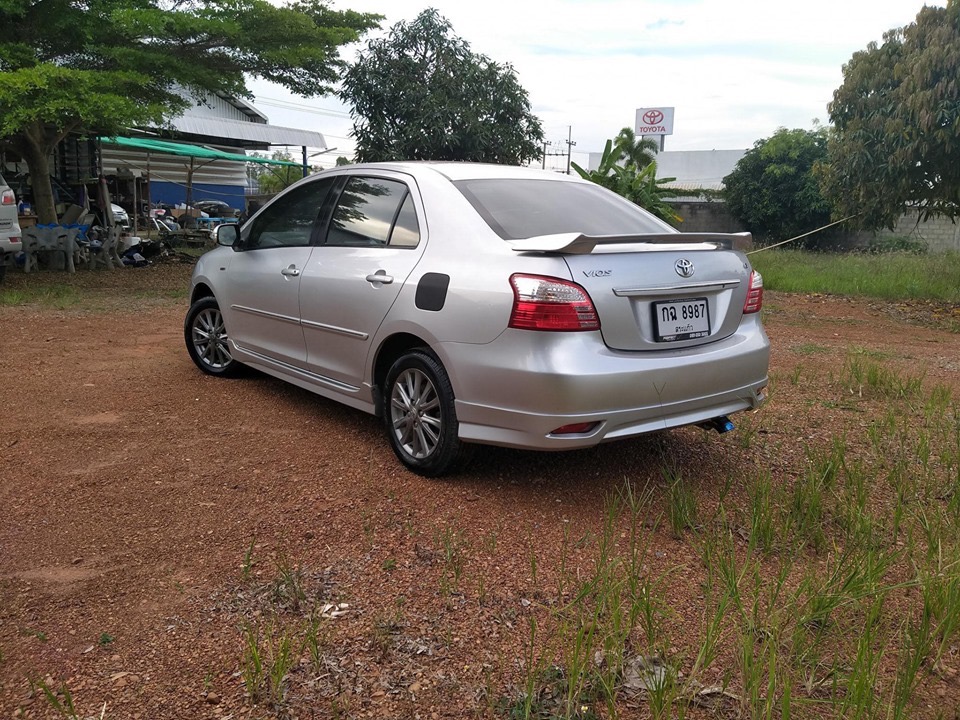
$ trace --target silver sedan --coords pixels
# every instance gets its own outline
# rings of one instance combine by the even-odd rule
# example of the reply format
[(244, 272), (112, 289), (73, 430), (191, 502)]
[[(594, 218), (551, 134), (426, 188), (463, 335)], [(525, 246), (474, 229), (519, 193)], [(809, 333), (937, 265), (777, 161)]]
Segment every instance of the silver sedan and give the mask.
[(733, 428), (728, 415), (757, 407), (765, 400), (770, 345), (761, 323), (762, 279), (735, 245), (743, 237), (720, 234), (681, 234), (636, 206), (589, 182), (539, 170), (463, 163), (388, 163), (339, 167), (304, 179), (277, 196), (240, 228), (225, 224), (217, 229), (218, 247), (200, 258), (193, 275), (185, 332), (187, 351), (200, 370), (215, 375), (234, 375), (244, 364), (382, 418), (391, 447), (406, 466), (423, 475), (438, 476), (462, 466), (475, 443), (538, 450), (567, 450), (672, 427), (696, 424), (723, 432)]

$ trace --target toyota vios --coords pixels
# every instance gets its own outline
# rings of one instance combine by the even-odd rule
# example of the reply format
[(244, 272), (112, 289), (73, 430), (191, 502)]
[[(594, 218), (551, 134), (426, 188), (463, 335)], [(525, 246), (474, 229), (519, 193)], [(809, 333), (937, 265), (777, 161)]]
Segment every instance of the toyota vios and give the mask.
[(390, 444), (406, 467), (432, 477), (456, 469), (474, 443), (537, 450), (582, 448), (651, 431), (694, 424), (723, 431), (733, 428), (728, 415), (757, 407), (765, 400), (770, 346), (761, 323), (762, 279), (735, 245), (742, 235), (682, 234), (636, 206), (593, 183), (539, 170), (464, 163), (390, 163), (346, 166), (308, 177), (281, 193), (242, 226), (222, 225), (217, 230), (218, 247), (199, 258), (193, 277), (184, 335), (190, 357), (206, 374), (229, 375), (246, 365), (382, 418)]

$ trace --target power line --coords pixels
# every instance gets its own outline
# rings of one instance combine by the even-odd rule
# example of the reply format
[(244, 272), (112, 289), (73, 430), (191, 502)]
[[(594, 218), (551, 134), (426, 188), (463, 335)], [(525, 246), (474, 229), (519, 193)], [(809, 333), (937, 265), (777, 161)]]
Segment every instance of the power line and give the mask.
[(350, 117), (350, 113), (345, 111), (336, 110), (289, 101), (263, 97), (257, 97), (254, 102), (260, 104), (285, 109), (337, 117)]

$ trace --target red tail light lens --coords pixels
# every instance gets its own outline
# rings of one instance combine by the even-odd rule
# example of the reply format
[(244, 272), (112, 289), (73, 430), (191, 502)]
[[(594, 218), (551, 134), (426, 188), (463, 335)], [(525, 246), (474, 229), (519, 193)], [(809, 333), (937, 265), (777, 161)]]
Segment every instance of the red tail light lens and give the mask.
[(596, 311), (591, 299), (584, 288), (574, 283), (550, 277), (515, 274), (509, 279), (515, 295), (509, 323), (510, 328), (546, 331), (587, 331), (599, 329), (600, 325)]
[(761, 274), (756, 271), (752, 271), (750, 276), (748, 293), (743, 308), (743, 313), (747, 314), (759, 312), (761, 310), (763, 302), (763, 282)]
[(2, 192), (2, 196), (0, 196), (0, 204), (5, 206), (12, 205), (16, 204), (15, 194), (13, 190), (7, 189)]
[(584, 423), (577, 423), (563, 426), (551, 431), (550, 435), (581, 434), (590, 432), (600, 424), (599, 422), (586, 422)]

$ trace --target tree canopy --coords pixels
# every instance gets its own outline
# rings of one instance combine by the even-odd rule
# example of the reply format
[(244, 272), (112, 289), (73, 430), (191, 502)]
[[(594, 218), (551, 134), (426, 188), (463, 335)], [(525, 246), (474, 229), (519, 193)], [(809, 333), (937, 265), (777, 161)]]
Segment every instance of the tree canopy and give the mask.
[(468, 43), (453, 34), (451, 23), (430, 8), (411, 22), (396, 23), (385, 38), (370, 41), (344, 79), (341, 96), (352, 105), (353, 131), (357, 146), (356, 156), (359, 161), (414, 160), (456, 160), (516, 164), (539, 157), (543, 134), (540, 122), (532, 113), (527, 94), (518, 81), (513, 67), (472, 52)]
[(620, 153), (618, 161), (628, 166), (632, 165), (640, 169), (656, 162), (656, 157), (659, 147), (657, 142), (651, 139), (636, 136), (635, 131), (629, 127), (623, 127), (614, 140), (614, 146)]
[(247, 97), (246, 76), (266, 78), (306, 97), (331, 92), (344, 66), (337, 48), (354, 41), (379, 21), (379, 16), (331, 9), (319, 0), (303, 0), (279, 7), (265, 0), (212, 0), (183, 2), (163, 0), (98, 0), (81, 4), (66, 0), (0, 0), (0, 148), (15, 149), (28, 164), (40, 221), (56, 220), (49, 180), (48, 158), (56, 144), (71, 132), (116, 134), (131, 126), (160, 125), (209, 93)]
[(811, 130), (780, 128), (772, 137), (757, 141), (738, 163), (732, 173), (724, 178), (724, 196), (731, 214), (738, 219), (762, 242), (775, 242), (799, 235), (829, 223), (831, 207), (821, 193), (815, 168), (826, 159), (827, 131), (822, 128)]
[[(260, 192), (264, 194), (278, 193), (303, 178), (303, 168), (290, 165), (284, 165), (280, 166), (259, 164), (248, 164), (248, 177), (252, 175), (257, 182)], [(292, 155), (282, 150), (275, 150), (270, 157), (275, 160), (293, 161)], [(253, 153), (258, 157), (267, 157), (261, 153)]]
[(844, 83), (835, 92), (829, 110), (834, 129), (829, 146), (829, 164), (824, 171), (824, 189), (840, 216), (862, 213), (856, 223), (866, 228), (892, 227), (908, 205), (918, 208), (925, 217), (944, 215), (955, 219), (960, 213), (960, 0), (948, 0), (946, 7), (924, 7), (911, 25), (885, 33), (882, 44), (870, 43), (865, 50), (857, 52), (844, 67)]

